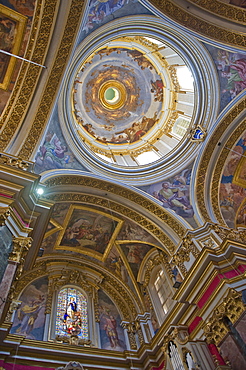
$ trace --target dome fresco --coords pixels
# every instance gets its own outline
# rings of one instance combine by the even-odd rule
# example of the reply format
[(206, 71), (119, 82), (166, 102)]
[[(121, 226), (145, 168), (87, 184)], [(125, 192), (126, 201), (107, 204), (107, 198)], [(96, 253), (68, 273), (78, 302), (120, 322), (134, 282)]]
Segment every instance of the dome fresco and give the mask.
[(74, 82), (73, 99), (74, 114), (80, 127), (79, 131), (82, 136), (88, 136), (88, 132), (97, 142), (104, 143), (119, 144), (123, 145), (135, 142), (151, 130), (160, 119), (163, 106), (163, 101), (165, 97), (165, 83), (153, 63), (141, 52), (135, 49), (119, 48), (103, 48), (96, 52), (93, 57), (88, 60), (83, 64), (78, 73)]

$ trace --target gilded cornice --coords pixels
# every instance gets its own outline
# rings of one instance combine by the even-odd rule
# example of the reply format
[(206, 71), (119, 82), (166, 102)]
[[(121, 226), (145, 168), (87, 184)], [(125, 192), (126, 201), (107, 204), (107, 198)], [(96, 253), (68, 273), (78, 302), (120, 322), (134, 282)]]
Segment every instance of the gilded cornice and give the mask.
[[(4, 127), (1, 135), (0, 150), (4, 151), (14, 134), (17, 128), (24, 118), (26, 110), (33, 94), (42, 69), (42, 67), (29, 63), (23, 62), (22, 67), (15, 85), (15, 87), (8, 104), (5, 109), (0, 122), (0, 130), (4, 124)], [(50, 37), (54, 20), (54, 15), (56, 11), (57, 4), (60, 0), (49, 0), (43, 1), (41, 0), (37, 2), (36, 10), (32, 26), (32, 30), (29, 39), (29, 41), (25, 55), (25, 59), (30, 59), (36, 63), (41, 64), (44, 62), (49, 44)]]
[[(222, 121), (218, 125), (209, 141), (202, 157), (200, 161), (200, 165), (197, 172), (196, 194), (197, 204), (205, 221), (208, 222), (211, 220), (206, 208), (205, 195), (205, 182), (206, 176), (210, 161), (212, 157), (213, 152), (217, 146), (221, 136), (233, 121), (245, 110), (246, 106), (246, 100), (244, 99), (236, 104), (225, 116)], [(213, 207), (213, 210), (219, 224), (225, 225), (224, 219), (223, 219), (220, 211), (219, 202), (219, 189), (221, 173), (227, 157), (229, 153), (227, 149), (223, 149), (217, 161), (213, 174), (211, 192), (211, 199)], [(245, 121), (243, 121), (234, 131), (225, 146), (228, 148), (232, 148), (234, 144), (238, 137), (242, 134), (245, 129)]]
[(246, 10), (242, 8), (228, 4), (222, 2), (217, 0), (187, 0), (190, 2), (197, 5), (198, 6), (203, 9), (205, 9), (212, 13), (224, 18), (228, 19), (237, 23), (244, 24), (246, 23)]
[[(48, 81), (44, 89), (44, 93), (38, 108), (37, 113), (30, 130), (28, 136), (18, 154), (24, 159), (29, 159), (32, 155), (32, 153), (46, 124), (47, 119), (62, 76), (73, 45), (72, 41), (76, 32), (80, 19), (85, 1), (77, 0), (72, 0), (70, 9), (63, 35), (62, 40), (57, 53), (53, 67), (52, 67)], [(51, 4), (49, 0), (47, 4)], [(45, 28), (43, 32), (45, 36)]]
[[(169, 17), (178, 23), (193, 31), (194, 31), (201, 35), (217, 41), (243, 48), (246, 46), (246, 38), (245, 34), (233, 32), (228, 29), (223, 28), (203, 20), (203, 19), (196, 16), (187, 11), (183, 8), (175, 4), (169, 0), (148, 0), (165, 15)], [(223, 5), (221, 3), (221, 8)]]

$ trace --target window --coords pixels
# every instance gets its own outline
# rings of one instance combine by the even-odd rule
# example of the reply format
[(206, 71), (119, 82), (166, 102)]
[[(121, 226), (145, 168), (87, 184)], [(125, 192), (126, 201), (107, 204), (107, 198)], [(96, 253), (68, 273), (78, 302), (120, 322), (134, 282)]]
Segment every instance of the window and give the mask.
[(155, 289), (159, 298), (160, 302), (165, 314), (167, 313), (171, 304), (171, 300), (172, 292), (166, 277), (162, 269), (160, 269), (157, 274), (156, 277), (154, 284)]
[(57, 308), (56, 321), (55, 334), (61, 336), (66, 336), (73, 334), (77, 336), (82, 339), (88, 339), (88, 319), (87, 300), (85, 296), (77, 289), (70, 287), (65, 288), (61, 289), (58, 295)]

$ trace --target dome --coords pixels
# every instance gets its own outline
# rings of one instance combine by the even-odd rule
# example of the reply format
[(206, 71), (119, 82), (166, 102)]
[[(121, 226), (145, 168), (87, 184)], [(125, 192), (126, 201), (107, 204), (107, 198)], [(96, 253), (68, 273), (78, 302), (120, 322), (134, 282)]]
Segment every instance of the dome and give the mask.
[(202, 107), (198, 115), (199, 104), (202, 99), (203, 89), (199, 88), (200, 82), (198, 78), (200, 72), (197, 60), (191, 60), (186, 50), (182, 53), (179, 46), (167, 39), (146, 35), (121, 36), (95, 46), (93, 52), (85, 53), (85, 48), (81, 54), (79, 47), (71, 68), (66, 78), (60, 100), (60, 118), (64, 135), (69, 142), (77, 159), (86, 167), (103, 175), (119, 179), (123, 176), (126, 181), (134, 185), (144, 176), (144, 182), (151, 181), (156, 174), (155, 169), (167, 164), (170, 172), (170, 158), (175, 157), (175, 171), (177, 168), (177, 155), (184, 162), (183, 152), (185, 149), (187, 162), (191, 160), (193, 153), (191, 149), (191, 131), (199, 127), (204, 132), (202, 126), (206, 125), (202, 111), (208, 108)]

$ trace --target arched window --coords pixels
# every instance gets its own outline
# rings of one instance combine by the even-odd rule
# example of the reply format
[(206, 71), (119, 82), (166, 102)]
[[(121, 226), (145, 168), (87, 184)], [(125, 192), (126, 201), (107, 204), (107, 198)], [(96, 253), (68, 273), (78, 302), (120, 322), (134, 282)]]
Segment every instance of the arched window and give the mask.
[(165, 314), (167, 313), (171, 304), (171, 297), (173, 293), (172, 292), (169, 284), (163, 270), (161, 269), (159, 269), (156, 275), (155, 281), (154, 282), (154, 286), (162, 307)]
[(88, 326), (88, 317), (87, 300), (80, 290), (70, 287), (65, 287), (60, 290), (58, 294), (57, 309), (56, 317), (55, 334), (59, 336), (64, 336), (73, 334), (77, 336), (82, 339), (89, 339)]

